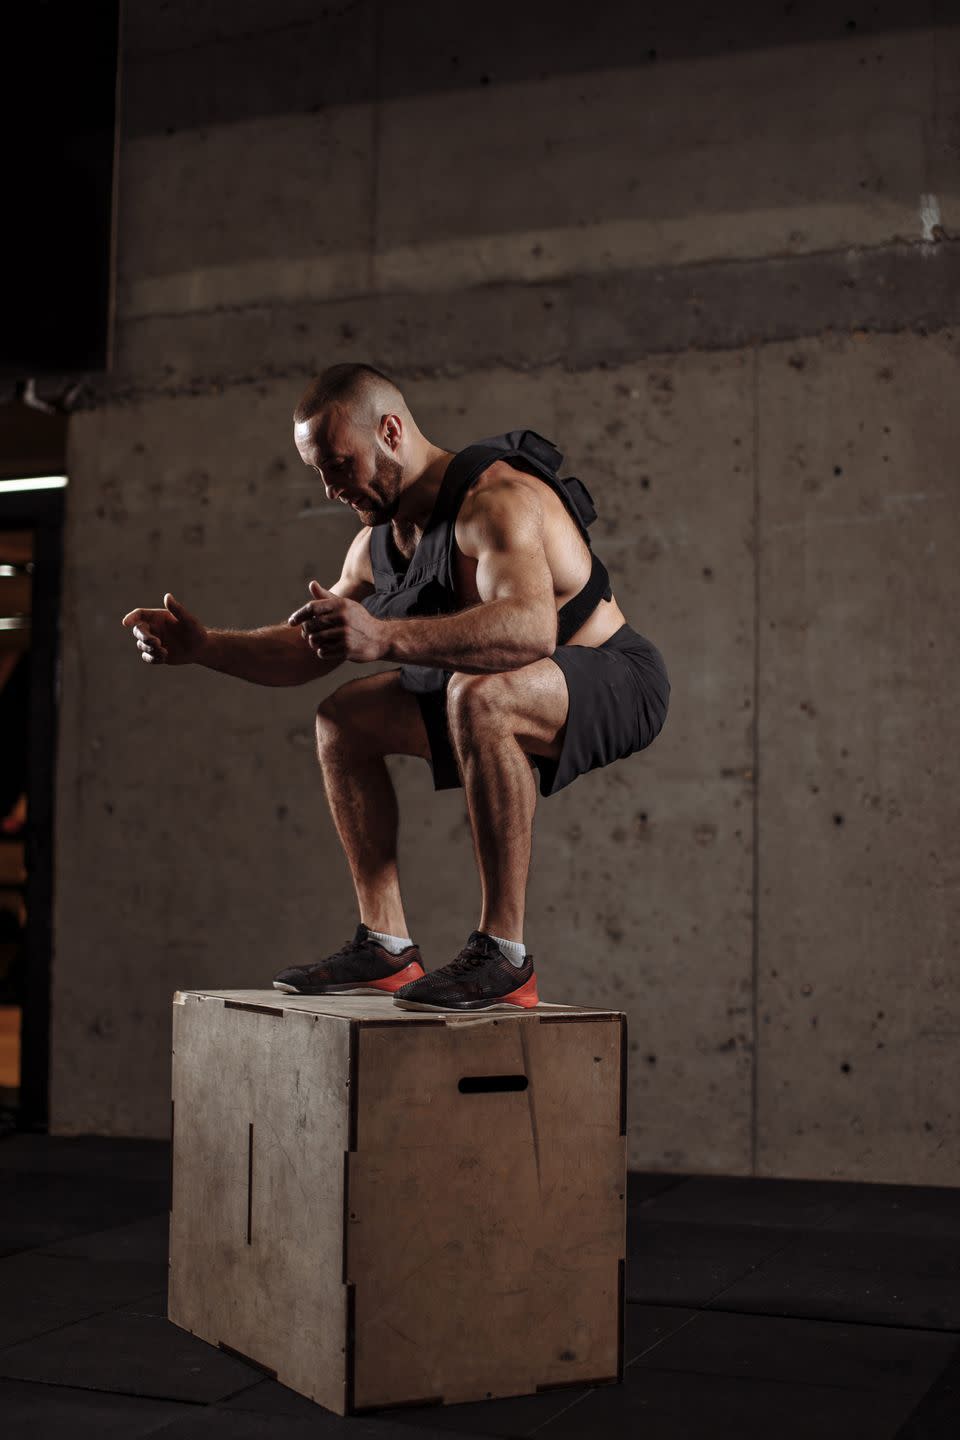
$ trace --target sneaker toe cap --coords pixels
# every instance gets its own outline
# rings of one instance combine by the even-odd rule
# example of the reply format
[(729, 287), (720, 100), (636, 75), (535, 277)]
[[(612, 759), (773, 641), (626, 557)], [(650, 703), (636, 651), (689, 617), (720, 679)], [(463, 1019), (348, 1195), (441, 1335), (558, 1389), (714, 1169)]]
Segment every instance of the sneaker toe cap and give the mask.
[(307, 978), (304, 968), (299, 966), (292, 966), (281, 970), (273, 978), (273, 983), (297, 986), (304, 984)]

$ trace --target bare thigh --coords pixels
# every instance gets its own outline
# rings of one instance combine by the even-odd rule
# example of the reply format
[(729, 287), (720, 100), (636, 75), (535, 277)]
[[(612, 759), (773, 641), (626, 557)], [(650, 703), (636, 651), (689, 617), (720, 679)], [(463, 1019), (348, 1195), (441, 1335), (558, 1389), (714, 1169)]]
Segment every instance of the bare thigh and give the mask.
[(379, 754), (407, 754), (430, 759), (429, 741), (416, 696), (401, 687), (399, 668), (348, 680), (329, 695), (317, 706), (318, 739), (321, 730), (338, 730), (366, 750)]
[(535, 755), (556, 759), (561, 753), (569, 707), (569, 698), (565, 676), (559, 665), (549, 656), (520, 668), (487, 674), (454, 673), (448, 688), (448, 713), (452, 712), (456, 726), (459, 717), (474, 713), (485, 713), (493, 717), (497, 723), (508, 726), (528, 758)]

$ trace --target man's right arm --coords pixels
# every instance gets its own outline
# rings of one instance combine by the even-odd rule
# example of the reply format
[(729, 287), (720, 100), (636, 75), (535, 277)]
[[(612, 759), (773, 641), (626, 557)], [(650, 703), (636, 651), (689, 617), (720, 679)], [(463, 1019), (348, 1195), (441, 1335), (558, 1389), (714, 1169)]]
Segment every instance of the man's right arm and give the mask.
[[(122, 621), (133, 629), (143, 658), (151, 663), (193, 663), (258, 684), (278, 686), (302, 684), (333, 672), (343, 661), (319, 658), (303, 637), (300, 627), (283, 623), (246, 631), (206, 627), (171, 595), (165, 596), (165, 610), (132, 610)], [(360, 601), (375, 590), (369, 556), (369, 527), (362, 528), (353, 539), (345, 556), (341, 576), (330, 589), (333, 593)]]
[[(205, 645), (198, 663), (212, 669), (263, 685), (298, 685), (326, 676), (342, 664), (342, 660), (318, 657), (303, 637), (301, 628), (283, 623), (246, 632), (209, 628)], [(375, 590), (369, 556), (370, 530), (364, 526), (352, 540), (344, 558), (341, 576), (329, 589), (332, 593), (360, 601)]]

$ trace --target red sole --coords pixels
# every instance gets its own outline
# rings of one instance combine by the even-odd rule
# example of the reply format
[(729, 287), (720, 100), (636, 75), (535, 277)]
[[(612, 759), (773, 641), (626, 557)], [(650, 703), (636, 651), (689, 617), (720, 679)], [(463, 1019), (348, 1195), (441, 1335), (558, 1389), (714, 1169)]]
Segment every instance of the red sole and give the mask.
[(514, 1006), (518, 1008), (535, 1008), (539, 1003), (535, 973), (531, 978), (515, 991), (491, 1001), (488, 1005), (467, 1009), (463, 1007), (438, 1005), (397, 997), (394, 1002), (397, 1006), (404, 1008), (463, 1013), (479, 1013), (484, 1010)]
[(408, 982), (422, 977), (425, 973), (419, 961), (413, 961), (403, 969), (394, 974), (375, 981), (365, 982), (365, 988), (392, 993)]

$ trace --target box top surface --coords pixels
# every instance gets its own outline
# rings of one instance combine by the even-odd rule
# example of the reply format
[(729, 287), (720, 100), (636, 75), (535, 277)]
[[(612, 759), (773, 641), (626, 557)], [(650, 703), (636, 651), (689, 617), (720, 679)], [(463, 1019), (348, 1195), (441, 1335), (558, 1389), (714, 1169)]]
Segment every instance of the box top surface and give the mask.
[(264, 989), (198, 989), (174, 991), (173, 1004), (184, 1004), (189, 999), (219, 999), (238, 1007), (272, 1011), (302, 1011), (364, 1022), (408, 1024), (412, 1022), (444, 1025), (487, 1023), (491, 1021), (521, 1021), (525, 1019), (573, 1019), (592, 1020), (617, 1018), (626, 1013), (617, 1010), (542, 1002), (529, 1009), (514, 1007), (470, 1012), (448, 1011), (441, 1012), (409, 1010), (393, 1004), (389, 995), (305, 996)]

